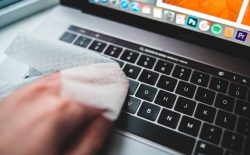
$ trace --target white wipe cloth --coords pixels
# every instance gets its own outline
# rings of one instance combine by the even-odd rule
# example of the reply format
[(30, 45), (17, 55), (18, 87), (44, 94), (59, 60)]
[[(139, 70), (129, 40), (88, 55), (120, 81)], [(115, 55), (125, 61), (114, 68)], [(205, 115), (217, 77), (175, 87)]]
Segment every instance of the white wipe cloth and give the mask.
[(12, 83), (7, 86), (0, 89), (0, 96), (4, 96), (9, 94), (17, 89), (42, 77), (57, 71), (60, 71), (62, 84), (61, 91), (61, 96), (69, 98), (100, 108), (105, 109), (105, 116), (113, 121), (118, 117), (127, 94), (129, 82), (117, 63), (112, 60), (102, 56), (94, 52), (58, 41), (54, 41), (43, 38), (34, 37), (29, 34), (23, 34), (18, 37), (11, 45), (6, 52), (7, 55), (19, 61), (28, 65), (32, 68), (30, 74), (33, 78)]

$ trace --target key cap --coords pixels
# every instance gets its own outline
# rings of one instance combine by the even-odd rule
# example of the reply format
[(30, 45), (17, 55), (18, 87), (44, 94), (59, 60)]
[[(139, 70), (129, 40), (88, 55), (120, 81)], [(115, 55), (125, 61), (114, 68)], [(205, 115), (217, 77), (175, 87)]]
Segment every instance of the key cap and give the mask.
[(104, 50), (107, 45), (106, 43), (99, 41), (96, 40), (94, 41), (93, 42), (90, 46), (89, 49), (95, 51), (100, 52), (100, 53)]
[(174, 65), (171, 63), (165, 61), (159, 60), (158, 61), (156, 65), (154, 70), (165, 74), (167, 75), (171, 75), (170, 74), (172, 70)]
[(119, 47), (113, 45), (109, 45), (107, 49), (105, 50), (104, 54), (117, 58), (119, 57), (123, 49)]
[(91, 40), (91, 39), (86, 37), (80, 36), (79, 36), (75, 42), (74, 43), (74, 44), (79, 46), (85, 48), (90, 44)]
[(250, 90), (249, 88), (248, 95), (248, 102), (250, 102)]
[(158, 84), (157, 82), (157, 87), (161, 88), (168, 91), (173, 92), (176, 86), (177, 82), (177, 80), (169, 77), (165, 76), (162, 75), (160, 78)]
[(137, 97), (144, 99), (148, 101), (153, 101), (154, 98), (156, 94), (157, 90), (158, 89), (142, 84), (141, 84), (136, 94)]
[(174, 104), (176, 99), (176, 95), (160, 90), (155, 100), (155, 103), (159, 105), (161, 105), (167, 108), (172, 108)]
[(196, 148), (195, 153), (195, 155), (223, 155), (223, 149), (220, 148), (210, 144), (200, 141), (199, 141)]
[(158, 124), (159, 123), (163, 125), (174, 129), (176, 128), (180, 118), (180, 114), (177, 113), (166, 109), (163, 109), (158, 120)]
[(229, 149), (233, 150), (237, 152), (241, 152), (243, 143), (243, 139), (244, 140), (242, 136), (231, 132), (229, 131), (225, 131), (224, 134), (222, 142), (222, 146), (223, 146)]
[(186, 133), (193, 136), (197, 136), (200, 129), (201, 123), (201, 122), (192, 118), (185, 116), (183, 116), (179, 127), (179, 129), (178, 127), (179, 131)]
[(189, 98), (193, 98), (196, 88), (196, 86), (182, 81), (180, 81), (177, 87), (176, 92), (178, 94)]
[(202, 120), (212, 123), (213, 123), (214, 117), (215, 117), (216, 109), (212, 107), (204, 105), (205, 104), (198, 104), (198, 106), (196, 110), (195, 117)]
[(146, 70), (144, 69), (141, 74), (139, 78), (139, 81), (152, 85), (154, 85), (156, 82), (159, 76), (159, 74), (157, 73), (151, 72), (153, 71)]
[(128, 92), (130, 95), (133, 95), (135, 92), (138, 86), (139, 82), (137, 82), (133, 80), (129, 79), (129, 84), (130, 84)]
[(137, 64), (143, 67), (145, 67), (151, 69), (152, 69), (156, 61), (156, 58), (154, 58), (149, 56), (143, 55), (142, 54)]
[(192, 154), (195, 142), (195, 139), (175, 131), (169, 130), (171, 129), (165, 128), (160, 126), (133, 116), (125, 113), (122, 113), (116, 125), (120, 130), (124, 130), (131, 133), (149, 140), (159, 144), (163, 146), (171, 148), (175, 150), (184, 154)]
[(60, 38), (60, 40), (68, 43), (72, 43), (75, 39), (77, 36), (78, 35), (69, 32), (65, 32)]
[(226, 93), (228, 88), (228, 81), (226, 81), (216, 77), (212, 77), (210, 85), (210, 89), (214, 90), (219, 92)]
[(138, 76), (141, 70), (140, 68), (133, 65), (127, 64), (126, 64), (124, 68), (123, 69), (123, 70), (127, 77), (134, 79), (136, 79)]
[(242, 133), (240, 134), (247, 135), (249, 138), (250, 136), (250, 120), (245, 119), (241, 117), (238, 119), (237, 130), (237, 132)]
[(196, 104), (197, 103), (193, 101), (182, 97), (179, 97), (177, 101), (174, 110), (175, 108), (175, 110), (180, 112), (191, 116), (193, 114)]
[(237, 155), (239, 154), (234, 152), (228, 151), (226, 151), (225, 155)]
[(235, 99), (231, 97), (218, 93), (217, 96), (215, 103), (215, 106), (222, 109), (227, 111), (232, 112), (235, 104)]
[(250, 146), (249, 148), (250, 144), (250, 138), (247, 138), (246, 142), (245, 142), (244, 155), (249, 155), (250, 153)]
[(222, 129), (208, 124), (206, 123), (204, 123), (201, 131), (200, 138), (207, 141), (211, 142), (215, 144), (219, 144), (221, 137), (222, 133)]
[(141, 102), (142, 101), (138, 99), (130, 96), (128, 96), (127, 100), (124, 102), (128, 104), (125, 104), (123, 109), (128, 112), (134, 114), (135, 114)]
[(247, 93), (247, 87), (239, 85), (232, 83), (231, 82), (229, 89), (229, 95), (235, 97), (245, 100), (243, 99), (246, 99)]
[(198, 72), (199, 71), (194, 71), (192, 77), (191, 78), (191, 82), (198, 85), (205, 87), (207, 87), (210, 77), (210, 76), (204, 73)]
[(213, 105), (214, 100), (215, 96), (215, 92), (211, 91), (210, 90), (199, 87), (197, 90), (195, 98), (196, 100), (210, 105)]
[(135, 62), (139, 56), (139, 53), (134, 52), (129, 50), (125, 50), (120, 59), (121, 59), (128, 62), (132, 63), (136, 63)]
[(228, 129), (233, 130), (234, 130), (236, 121), (236, 116), (232, 114), (222, 111), (219, 110), (217, 116), (215, 124)]
[(143, 102), (138, 112), (138, 116), (140, 116), (149, 120), (154, 121), (155, 121), (157, 117), (160, 110), (160, 107), (157, 106), (146, 102)]
[(191, 69), (190, 69), (180, 66), (177, 65), (174, 70), (172, 76), (183, 80), (188, 81), (189, 78), (191, 73)]
[(250, 103), (245, 102), (238, 100), (236, 103), (235, 113), (239, 115), (244, 116), (248, 118), (250, 118)]

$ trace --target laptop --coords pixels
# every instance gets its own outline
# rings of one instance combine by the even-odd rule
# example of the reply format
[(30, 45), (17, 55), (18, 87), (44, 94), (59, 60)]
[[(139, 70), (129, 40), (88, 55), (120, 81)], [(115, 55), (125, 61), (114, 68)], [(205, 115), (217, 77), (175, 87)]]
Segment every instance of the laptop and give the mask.
[[(250, 0), (230, 0), (226, 1), (222, 0), (213, 1), (209, 0), (196, 1), (182, 0), (61, 0), (61, 5), (57, 6), (48, 16), (44, 23), (34, 31), (34, 35), (46, 37), (67, 44), (99, 53), (118, 62), (130, 81), (129, 93), (118, 121), (100, 153), (106, 155), (129, 155), (133, 154), (154, 155), (184, 154), (201, 155), (232, 155), (239, 154), (250, 155), (250, 72), (249, 67), (250, 53)], [(19, 71), (17, 77), (21, 77), (28, 66), (14, 65), (5, 61), (12, 70)]]

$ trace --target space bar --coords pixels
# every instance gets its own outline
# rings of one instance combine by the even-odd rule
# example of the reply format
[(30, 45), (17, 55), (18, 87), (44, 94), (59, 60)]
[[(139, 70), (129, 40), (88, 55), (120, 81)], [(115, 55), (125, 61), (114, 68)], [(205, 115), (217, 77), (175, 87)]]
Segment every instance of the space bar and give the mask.
[(116, 123), (117, 128), (122, 130), (127, 131), (136, 135), (147, 139), (162, 145), (173, 149), (179, 152), (186, 154), (191, 154), (195, 144), (195, 139), (192, 138), (179, 133), (162, 127), (149, 122), (133, 116), (126, 113), (122, 113), (119, 119)]

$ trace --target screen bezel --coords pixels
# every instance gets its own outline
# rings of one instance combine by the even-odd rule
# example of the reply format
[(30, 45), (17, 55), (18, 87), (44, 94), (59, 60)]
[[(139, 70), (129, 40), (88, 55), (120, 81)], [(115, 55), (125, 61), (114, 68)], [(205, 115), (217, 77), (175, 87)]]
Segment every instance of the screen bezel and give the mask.
[(89, 3), (88, 0), (61, 0), (61, 4), (78, 9), (82, 10), (83, 12), (101, 17), (119, 22), (121, 23), (140, 28), (156, 33), (170, 37), (176, 38), (187, 42), (208, 48), (227, 54), (241, 58), (243, 58), (249, 61), (250, 59), (250, 47), (229, 41), (218, 38), (212, 36), (186, 29), (176, 26), (165, 23), (160, 22), (155, 20), (135, 15), (105, 7), (94, 4)]

